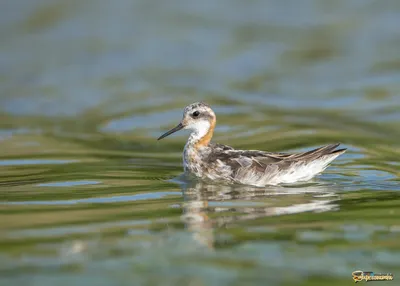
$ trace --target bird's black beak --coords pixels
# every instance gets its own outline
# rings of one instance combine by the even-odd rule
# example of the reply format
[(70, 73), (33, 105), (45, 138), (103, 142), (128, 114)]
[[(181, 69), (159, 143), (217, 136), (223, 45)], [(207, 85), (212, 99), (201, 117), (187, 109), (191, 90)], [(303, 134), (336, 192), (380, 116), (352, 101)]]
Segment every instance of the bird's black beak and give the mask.
[(182, 127), (184, 127), (182, 123), (179, 123), (178, 125), (165, 133), (158, 138), (157, 140), (160, 140), (170, 135), (171, 134), (176, 132), (182, 129), (184, 128)]

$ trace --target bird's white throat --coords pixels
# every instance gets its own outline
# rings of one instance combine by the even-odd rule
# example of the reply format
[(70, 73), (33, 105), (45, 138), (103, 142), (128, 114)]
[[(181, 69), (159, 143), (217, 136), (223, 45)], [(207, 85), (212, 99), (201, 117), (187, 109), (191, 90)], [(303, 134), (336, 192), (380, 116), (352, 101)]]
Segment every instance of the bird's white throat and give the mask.
[(201, 138), (202, 138), (208, 133), (211, 126), (209, 122), (205, 120), (201, 120), (190, 125), (185, 128), (192, 131), (189, 137), (188, 142), (189, 144), (198, 142)]

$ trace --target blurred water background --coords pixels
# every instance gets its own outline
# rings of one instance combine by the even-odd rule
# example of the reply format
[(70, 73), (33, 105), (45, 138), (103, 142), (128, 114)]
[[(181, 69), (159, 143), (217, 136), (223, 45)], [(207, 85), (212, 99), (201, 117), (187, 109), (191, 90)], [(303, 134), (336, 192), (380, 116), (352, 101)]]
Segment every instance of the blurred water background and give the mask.
[[(400, 145), (400, 1), (328, 0), (280, 1), (144, 0), (94, 1), (7, 0), (0, 4), (0, 285), (345, 285), (352, 283), (351, 271), (359, 270), (400, 274)], [(325, 173), (314, 181), (296, 186), (263, 188), (233, 187), (182, 182), (178, 176), (182, 173), (181, 153), (187, 134), (182, 132), (159, 142), (155, 138), (179, 122), (184, 105), (202, 100), (212, 105), (219, 119), (214, 141), (240, 148), (274, 151), (297, 151), (339, 141), (350, 150), (335, 161)], [(379, 282), (392, 286), (397, 282)]]

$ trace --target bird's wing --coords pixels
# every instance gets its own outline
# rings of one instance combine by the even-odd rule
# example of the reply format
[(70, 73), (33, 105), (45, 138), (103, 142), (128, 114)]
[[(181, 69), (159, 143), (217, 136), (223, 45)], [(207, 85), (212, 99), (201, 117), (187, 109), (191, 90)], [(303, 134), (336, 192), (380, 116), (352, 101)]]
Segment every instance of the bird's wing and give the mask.
[(264, 152), (265, 155), (271, 157), (279, 158), (283, 160), (304, 161), (314, 160), (323, 156), (333, 154), (340, 152), (344, 153), (343, 152), (347, 149), (342, 149), (334, 150), (341, 144), (339, 143), (334, 143), (336, 144), (331, 144), (327, 145), (314, 149), (305, 152), (295, 153), (280, 153)]
[(278, 169), (282, 169), (289, 168), (293, 163), (300, 162), (306, 164), (321, 157), (328, 155), (336, 156), (339, 153), (343, 153), (346, 149), (333, 150), (341, 144), (331, 144), (305, 152), (297, 153), (277, 153), (253, 150), (236, 150), (229, 146), (220, 144), (213, 144), (213, 151), (208, 159), (211, 161), (219, 161), (226, 165), (230, 166), (233, 172), (237, 172), (240, 168), (251, 169), (255, 171), (265, 173), (269, 168)]

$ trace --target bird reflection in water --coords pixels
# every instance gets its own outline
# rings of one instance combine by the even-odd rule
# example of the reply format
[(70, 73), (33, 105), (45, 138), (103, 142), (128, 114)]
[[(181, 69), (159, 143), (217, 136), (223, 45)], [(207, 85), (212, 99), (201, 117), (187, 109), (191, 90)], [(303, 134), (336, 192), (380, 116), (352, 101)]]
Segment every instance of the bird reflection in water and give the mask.
[[(214, 185), (201, 182), (191, 182), (182, 184), (182, 189), (184, 198), (182, 220), (185, 224), (187, 228), (193, 235), (194, 240), (200, 244), (210, 248), (214, 248), (216, 238), (215, 235), (216, 230), (236, 224), (245, 221), (252, 220), (264, 217), (284, 215), (306, 212), (322, 212), (338, 210), (339, 207), (337, 203), (339, 197), (332, 186), (324, 185), (311, 184), (300, 186), (289, 186), (291, 187), (276, 186), (268, 188), (260, 188), (248, 186), (237, 185)], [(269, 227), (266, 224), (262, 227)]]

